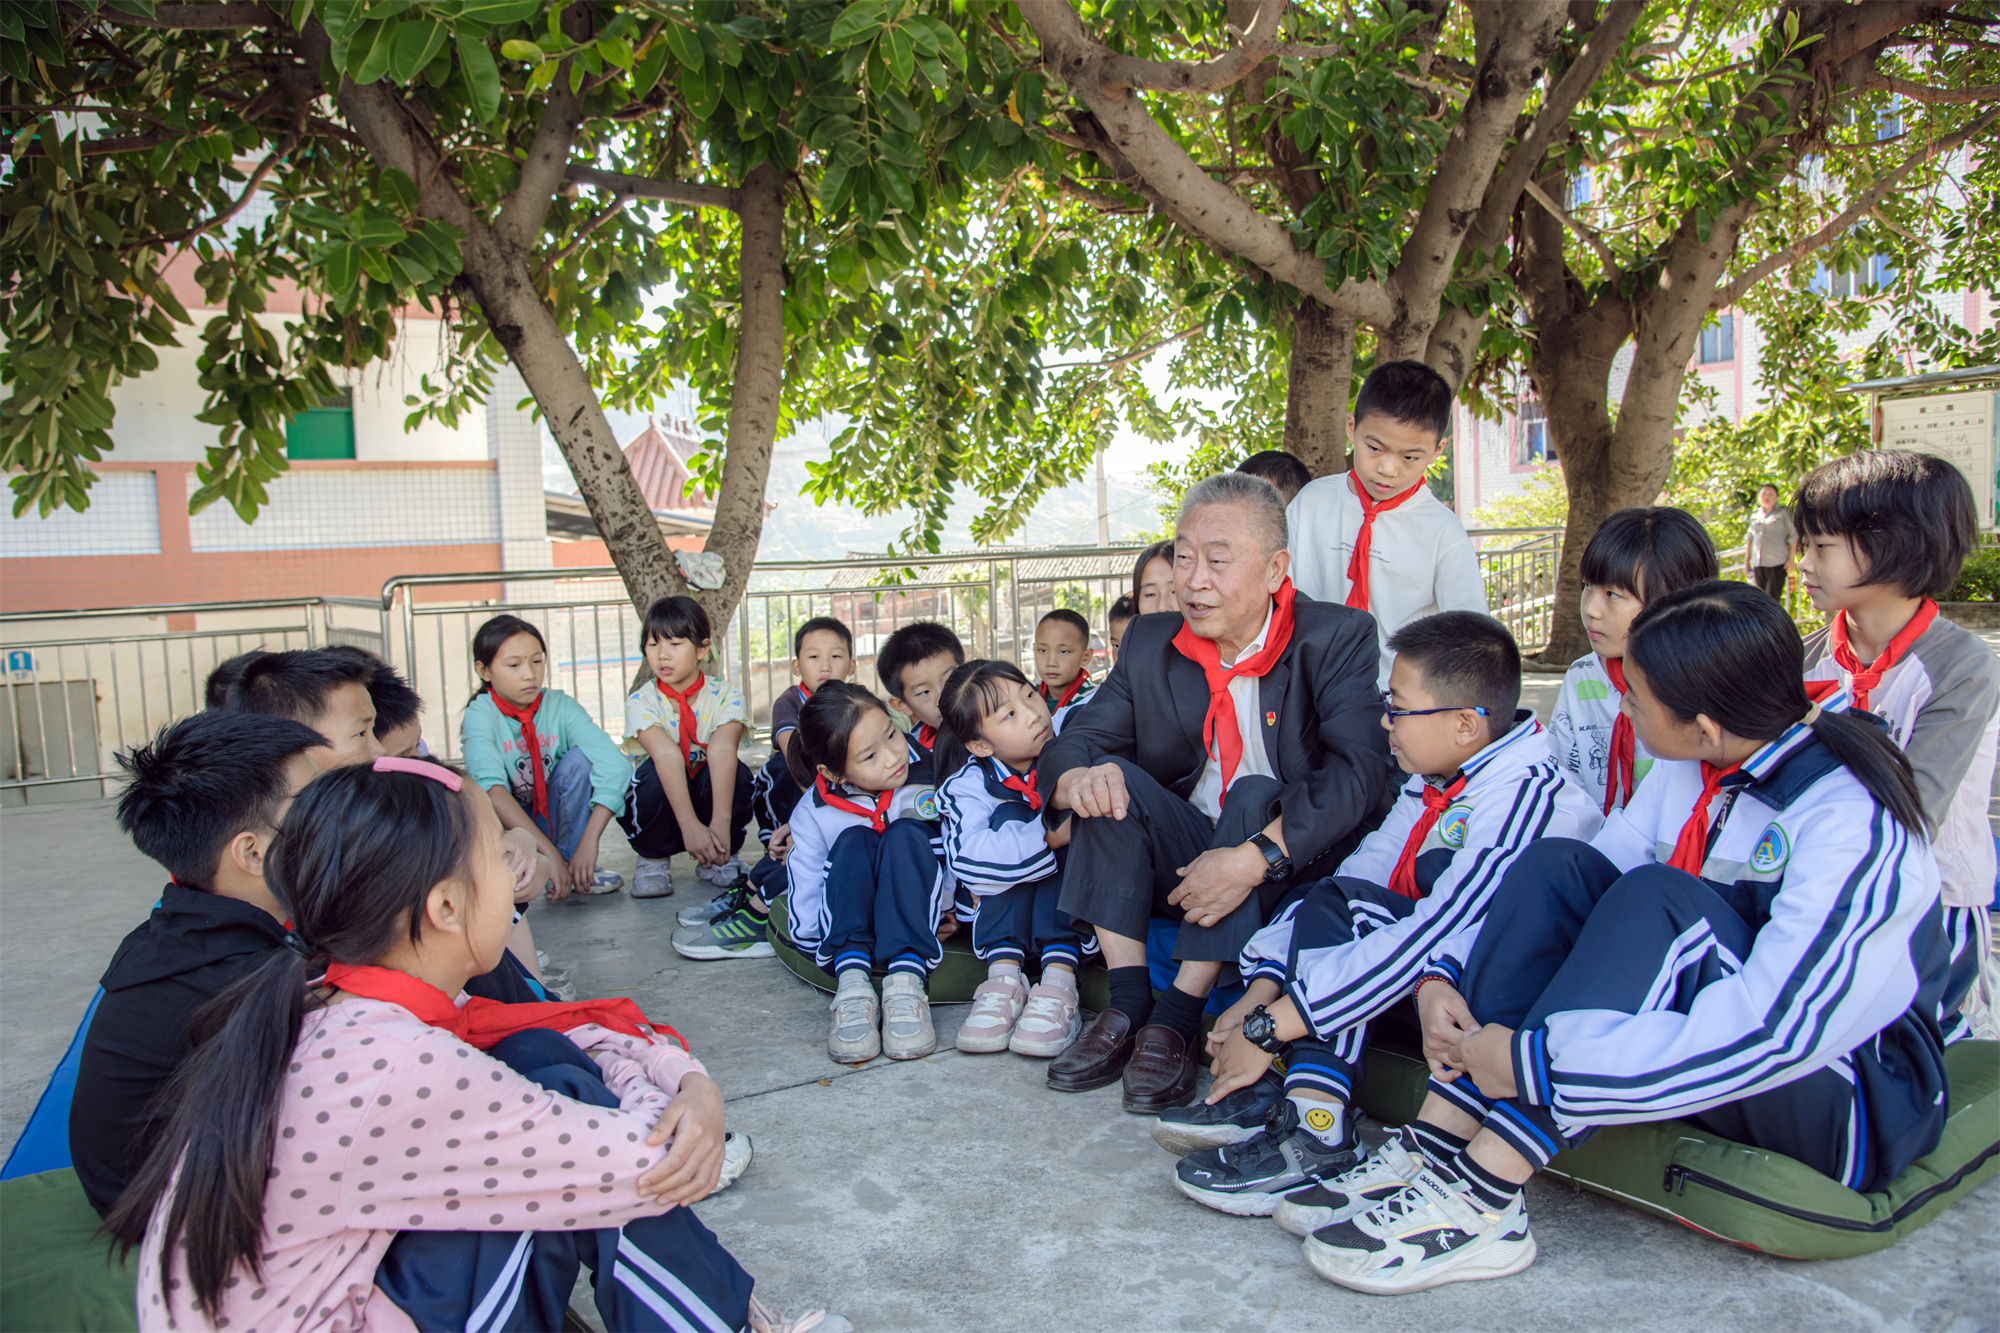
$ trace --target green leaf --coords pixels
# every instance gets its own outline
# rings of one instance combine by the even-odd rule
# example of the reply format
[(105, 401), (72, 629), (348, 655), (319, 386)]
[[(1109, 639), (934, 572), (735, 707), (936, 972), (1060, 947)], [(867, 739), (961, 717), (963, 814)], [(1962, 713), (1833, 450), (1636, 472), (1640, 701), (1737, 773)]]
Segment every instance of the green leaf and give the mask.
[(664, 29), (665, 36), (676, 58), (685, 69), (698, 70), (707, 62), (701, 43), (693, 30), (670, 22)]
[(458, 56), (476, 118), (483, 123), (490, 123), (498, 110), (503, 96), (502, 80), (491, 51), (484, 41), (461, 35), (457, 38)]
[[(349, 77), (358, 84), (369, 84), (381, 80), (387, 73), (392, 55), (395, 34), (399, 24), (385, 23), (374, 27), (372, 42), (368, 41), (369, 29), (364, 28), (359, 39), (349, 49)], [(368, 49), (357, 62), (356, 53), (365, 42)]]
[(872, 39), (884, 23), (886, 7), (882, 0), (857, 0), (845, 9), (833, 25), (828, 44), (837, 49), (853, 46)]
[(378, 249), (396, 245), (405, 239), (407, 233), (404, 228), (389, 220), (377, 217), (363, 217), (356, 227), (357, 238), (361, 246)]
[(914, 44), (909, 34), (901, 28), (889, 28), (885, 34), (884, 42), (891, 71), (898, 83), (908, 84), (915, 75), (915, 53)]
[(494, 27), (523, 21), (534, 16), (542, 7), (542, 0), (465, 0), (460, 12), (463, 17)]
[(442, 48), (448, 36), (444, 25), (436, 20), (414, 20), (403, 23), (397, 33), (390, 69), (399, 85), (408, 85)]
[(705, 69), (693, 68), (682, 71), (680, 86), (690, 111), (697, 119), (706, 120), (713, 116), (719, 103), (721, 95), (721, 80), (719, 71), (712, 78)]
[(511, 60), (541, 62), (545, 59), (544, 51), (537, 43), (525, 39), (516, 38), (505, 41), (502, 45), (501, 52), (503, 57)]
[(621, 69), (630, 70), (635, 62), (634, 52), (629, 42), (621, 37), (600, 39), (596, 45), (596, 50), (604, 61)]
[(630, 94), (635, 100), (645, 98), (657, 84), (670, 51), (669, 43), (657, 39), (638, 59), (630, 79)]

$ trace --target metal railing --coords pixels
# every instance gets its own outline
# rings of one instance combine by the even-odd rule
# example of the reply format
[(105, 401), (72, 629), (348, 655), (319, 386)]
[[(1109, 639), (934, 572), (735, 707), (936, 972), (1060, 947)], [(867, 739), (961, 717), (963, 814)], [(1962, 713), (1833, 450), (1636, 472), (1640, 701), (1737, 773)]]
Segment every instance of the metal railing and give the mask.
[(26, 794), (41, 789), (57, 800), (102, 795), (104, 775), (115, 772), (113, 752), (139, 744), (167, 722), (202, 708), (206, 676), (221, 662), (244, 651), (351, 643), (379, 652), (383, 646), (376, 603), (360, 598), (314, 598), (222, 603), (197, 603), (61, 612), (25, 612), (0, 615), (0, 650), (6, 656), (5, 709), (0, 711), (0, 791)]

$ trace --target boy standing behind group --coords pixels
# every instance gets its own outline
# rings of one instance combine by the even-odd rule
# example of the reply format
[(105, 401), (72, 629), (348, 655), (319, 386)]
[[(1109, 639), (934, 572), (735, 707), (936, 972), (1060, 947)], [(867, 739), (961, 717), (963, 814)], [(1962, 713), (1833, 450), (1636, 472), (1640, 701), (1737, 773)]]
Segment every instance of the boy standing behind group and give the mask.
[[(1381, 642), (1414, 619), (1443, 610), (1488, 611), (1475, 552), (1459, 518), (1430, 492), (1425, 475), (1442, 451), (1454, 396), (1436, 371), (1415, 360), (1379, 365), (1364, 381), (1348, 424), (1353, 470), (1311, 481), (1288, 507), (1292, 579), (1299, 593), (1371, 612), (1376, 619)], [(1393, 653), (1382, 648), (1379, 681), (1386, 686)]]
[(1033, 647), (1039, 691), (1049, 710), (1054, 731), (1060, 732), (1069, 714), (1088, 700), (1094, 688), (1088, 670), (1090, 635), (1088, 623), (1078, 612), (1059, 607), (1046, 615), (1036, 625)]

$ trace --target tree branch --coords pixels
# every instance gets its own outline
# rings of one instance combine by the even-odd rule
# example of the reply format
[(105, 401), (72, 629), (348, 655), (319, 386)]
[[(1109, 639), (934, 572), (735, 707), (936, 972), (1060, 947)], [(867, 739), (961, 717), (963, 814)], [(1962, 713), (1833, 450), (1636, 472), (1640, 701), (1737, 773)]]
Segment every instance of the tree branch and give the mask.
[(1597, 256), (1607, 276), (1615, 276), (1622, 271), (1610, 249), (1596, 231), (1575, 218), (1552, 199), (1537, 182), (1530, 180), (1524, 186), (1524, 192), (1573, 234), (1586, 243)]
[(255, 169), (234, 202), (209, 220), (177, 234), (151, 236), (121, 247), (128, 250), (157, 245), (173, 244), (182, 245), (226, 222), (248, 205), (261, 184), (278, 162), (295, 150), (302, 136), (305, 103), (302, 99), (297, 105), (293, 126), (282, 145), (270, 153)]
[(1764, 257), (1732, 281), (1717, 290), (1710, 304), (1713, 310), (1733, 305), (1765, 278), (1831, 242), (1876, 207), (1912, 171), (1928, 161), (1953, 151), (2000, 118), (2000, 106), (1996, 106), (1952, 135), (1935, 141), (1916, 151), (1850, 202), (1848, 207), (1815, 232)]
[(609, 191), (622, 198), (655, 200), (695, 208), (720, 208), (736, 212), (740, 207), (740, 191), (736, 188), (642, 177), (573, 164), (566, 169), (565, 179)]
[(1161, 349), (1185, 339), (1206, 327), (1206, 322), (1199, 322), (1154, 343), (1117, 357), (1087, 362), (1058, 363), (1041, 367), (1043, 372), (1072, 369), (1109, 369), (1121, 367), (1150, 356)]
[(1878, 73), (1871, 76), (1864, 85), (1864, 89), (1870, 91), (1886, 90), (1920, 103), (1937, 104), (1970, 104), (2000, 100), (2000, 83), (1960, 89), (1942, 88), (1919, 84), (1890, 75)]
[[(493, 227), (497, 240), (526, 252), (534, 249), (555, 194), (566, 178), (570, 154), (583, 118), (581, 97), (570, 90), (568, 59), (559, 65), (533, 139), (522, 162), (517, 186), (501, 202)], [(585, 3), (571, 4), (562, 17), (565, 29), (585, 29), (569, 32), (572, 37), (586, 36), (591, 13)]]
[(1110, 54), (1103, 62), (1103, 78), (1107, 87), (1178, 92), (1216, 92), (1234, 85), (1275, 52), (1275, 36), (1285, 0), (1258, 0), (1258, 8), (1247, 29), (1240, 34), (1240, 44), (1222, 55), (1205, 61), (1160, 61)]

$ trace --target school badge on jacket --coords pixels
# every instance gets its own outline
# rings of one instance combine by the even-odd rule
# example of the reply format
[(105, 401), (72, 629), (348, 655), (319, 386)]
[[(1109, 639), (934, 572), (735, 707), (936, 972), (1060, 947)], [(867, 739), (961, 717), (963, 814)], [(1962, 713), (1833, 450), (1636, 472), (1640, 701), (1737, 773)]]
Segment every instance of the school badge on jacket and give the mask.
[(1754, 849), (1750, 861), (1753, 870), (1762, 873), (1768, 873), (1783, 867), (1789, 860), (1791, 849), (1788, 837), (1780, 825), (1774, 823), (1766, 828)]

